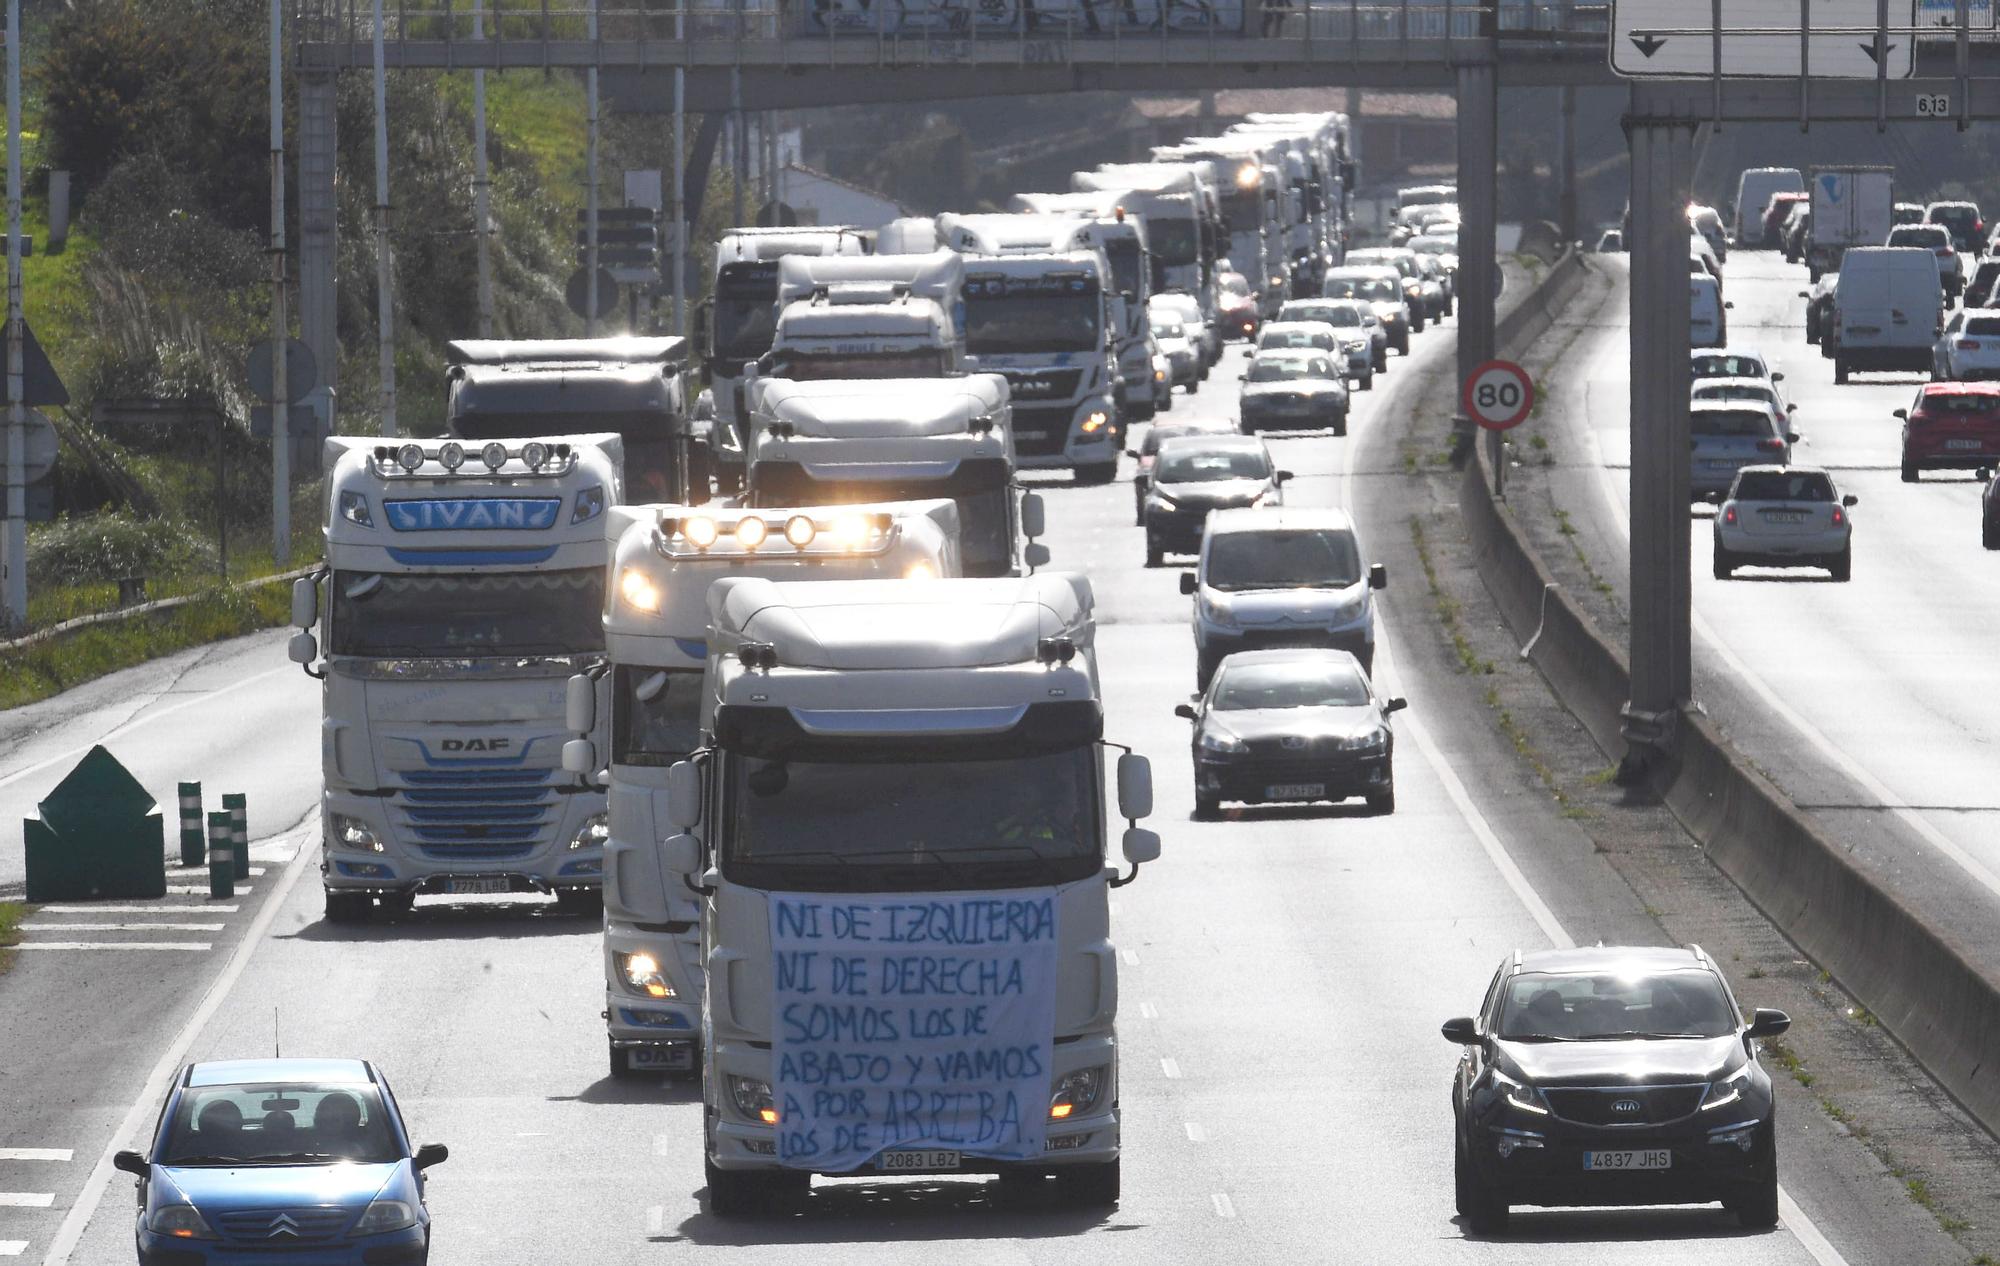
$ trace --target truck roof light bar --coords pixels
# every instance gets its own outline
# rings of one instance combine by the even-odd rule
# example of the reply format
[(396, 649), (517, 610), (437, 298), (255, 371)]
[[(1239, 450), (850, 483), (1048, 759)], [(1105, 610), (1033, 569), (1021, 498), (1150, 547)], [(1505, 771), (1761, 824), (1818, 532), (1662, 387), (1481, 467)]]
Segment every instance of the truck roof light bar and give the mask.
[(418, 477), (431, 479), (483, 477), (502, 473), (508, 462), (519, 461), (531, 474), (557, 476), (569, 474), (576, 466), (578, 455), (570, 444), (530, 441), (512, 449), (500, 441), (489, 441), (478, 450), (483, 470), (464, 470), (469, 456), (462, 441), (448, 440), (431, 447), (412, 441), (399, 446), (375, 445), (371, 453), (376, 474), (387, 477)]
[(775, 647), (769, 643), (759, 642), (745, 642), (737, 647), (737, 657), (745, 669), (769, 671), (776, 667), (777, 661)]

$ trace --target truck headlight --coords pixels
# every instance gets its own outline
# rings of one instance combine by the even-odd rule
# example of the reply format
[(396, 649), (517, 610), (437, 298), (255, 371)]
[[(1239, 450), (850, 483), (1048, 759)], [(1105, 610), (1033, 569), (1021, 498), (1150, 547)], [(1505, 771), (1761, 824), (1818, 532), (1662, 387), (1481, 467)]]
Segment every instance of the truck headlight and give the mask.
[(345, 490), (339, 494), (339, 512), (341, 517), (359, 526), (372, 528), (372, 517), (365, 494), (358, 491)]
[(1093, 435), (1100, 431), (1108, 425), (1109, 419), (1108, 412), (1101, 410), (1094, 410), (1087, 416), (1082, 424), (1082, 430), (1085, 435)]
[(645, 613), (655, 613), (660, 609), (661, 597), (659, 589), (641, 569), (628, 567), (620, 574), (619, 591), (621, 598), (630, 606)]
[(677, 992), (665, 978), (655, 957), (645, 951), (613, 952), (619, 976), (630, 991), (657, 1000), (669, 1000), (677, 997)]
[(146, 1223), (154, 1233), (176, 1238), (213, 1240), (219, 1238), (192, 1204), (176, 1203), (161, 1206), (153, 1211)]
[(330, 819), (329, 832), (336, 847), (356, 851), (380, 853), (385, 852), (385, 847), (369, 825), (358, 819), (346, 815), (334, 814)]
[(726, 1078), (732, 1101), (738, 1112), (747, 1119), (775, 1126), (779, 1120), (771, 1088), (765, 1081), (729, 1074)]
[(403, 1200), (378, 1200), (371, 1201), (350, 1232), (351, 1235), (377, 1234), (406, 1229), (416, 1225), (415, 1213), (411, 1205)]
[(572, 517), (572, 524), (580, 524), (594, 519), (602, 513), (605, 505), (605, 489), (600, 485), (583, 488), (577, 495)]
[(601, 811), (590, 816), (580, 825), (569, 843), (569, 849), (574, 850), (593, 848), (602, 849), (608, 840), (608, 812)]
[(1075, 1116), (1087, 1116), (1094, 1110), (1109, 1080), (1109, 1066), (1099, 1066), (1073, 1071), (1064, 1075), (1057, 1083), (1052, 1094), (1048, 1116), (1051, 1121), (1063, 1121)]

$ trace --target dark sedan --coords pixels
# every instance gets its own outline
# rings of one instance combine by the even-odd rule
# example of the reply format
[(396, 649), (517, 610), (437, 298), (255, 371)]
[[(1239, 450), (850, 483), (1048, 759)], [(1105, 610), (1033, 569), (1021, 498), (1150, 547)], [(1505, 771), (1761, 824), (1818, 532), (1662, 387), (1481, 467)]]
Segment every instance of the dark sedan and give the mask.
[(1136, 466), (1133, 482), (1135, 494), (1135, 524), (1143, 526), (1145, 522), (1147, 496), (1151, 483), (1152, 469), (1157, 459), (1160, 445), (1170, 439), (1194, 435), (1233, 435), (1239, 433), (1234, 425), (1225, 420), (1192, 419), (1185, 422), (1156, 422), (1148, 427), (1138, 447), (1127, 451), (1126, 456), (1134, 459)]
[(1282, 503), (1281, 486), (1292, 474), (1275, 468), (1264, 442), (1252, 436), (1199, 434), (1162, 443), (1152, 468), (1142, 516), (1146, 537), (1147, 566), (1160, 566), (1166, 553), (1194, 554), (1199, 551), (1206, 519), (1211, 510), (1240, 507), (1270, 506)]
[(1328, 648), (1288, 648), (1239, 652), (1226, 657), (1195, 704), (1178, 706), (1175, 713), (1192, 721), (1196, 816), (1213, 817), (1224, 799), (1249, 803), (1302, 803), (1362, 796), (1376, 813), (1394, 812), (1393, 737), (1387, 716), (1407, 706), (1402, 698), (1381, 699), (1352, 653)]
[(1699, 948), (1599, 947), (1511, 954), (1499, 967), (1479, 1015), (1445, 1022), (1443, 1036), (1465, 1048), (1450, 1093), (1455, 1118), (1454, 1171), (1457, 1209), (1474, 1234), (1504, 1231), (1512, 1204), (1555, 1206), (1652, 1205), (1720, 1201), (1747, 1227), (1771, 1227), (1779, 1218), (1773, 1082), (1758, 1058), (1756, 1039), (1778, 1036), (1790, 1026), (1783, 1011), (1759, 1009), (1747, 1026), (1719, 969)]
[[(1347, 434), (1349, 396), (1342, 373), (1331, 353), (1308, 349), (1298, 350), (1273, 348), (1256, 353), (1242, 378), (1238, 410), (1245, 433), (1282, 428), (1330, 428), (1336, 437)], [(1276, 323), (1268, 324), (1260, 337), (1269, 337), (1281, 327)], [(1331, 327), (1317, 326), (1330, 335)]]

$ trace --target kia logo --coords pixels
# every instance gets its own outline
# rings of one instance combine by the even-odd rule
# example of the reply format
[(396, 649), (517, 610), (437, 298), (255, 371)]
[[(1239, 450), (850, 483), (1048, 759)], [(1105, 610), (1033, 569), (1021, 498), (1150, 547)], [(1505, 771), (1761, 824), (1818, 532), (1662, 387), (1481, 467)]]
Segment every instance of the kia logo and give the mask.
[(1641, 1109), (1641, 1104), (1638, 1100), (1630, 1099), (1622, 1099), (1612, 1103), (1613, 1111), (1623, 1114), (1631, 1114), (1638, 1113)]

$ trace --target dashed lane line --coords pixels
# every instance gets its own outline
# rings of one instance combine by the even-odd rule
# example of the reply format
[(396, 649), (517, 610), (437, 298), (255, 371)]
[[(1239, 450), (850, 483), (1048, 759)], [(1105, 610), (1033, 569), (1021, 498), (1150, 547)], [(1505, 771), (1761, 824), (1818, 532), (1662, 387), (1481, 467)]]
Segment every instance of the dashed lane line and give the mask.
[[(205, 884), (194, 885), (190, 884), (170, 884), (166, 886), (166, 893), (171, 896), (178, 895), (183, 896), (206, 895), (211, 891), (209, 885)], [(247, 897), (253, 894), (253, 889), (243, 885), (236, 885), (231, 893), (231, 897)]]
[(218, 904), (163, 903), (142, 905), (132, 904), (54, 904), (37, 906), (37, 913), (69, 915), (129, 914), (194, 914), (237, 913), (241, 907), (231, 904)]
[(61, 1148), (0, 1147), (0, 1161), (28, 1161), (67, 1162), (71, 1160), (73, 1153), (71, 1149)]
[(172, 931), (197, 931), (214, 932), (223, 930), (226, 925), (222, 923), (157, 922), (151, 923), (46, 923), (35, 921), (22, 925), (22, 931), (33, 932), (118, 931), (127, 932), (139, 932), (165, 930)]
[(54, 1199), (54, 1193), (16, 1192), (0, 1191), (0, 1207), (45, 1208), (52, 1206)]
[(1212, 1202), (1216, 1215), (1223, 1219), (1233, 1219), (1236, 1215), (1233, 1203), (1226, 1193), (1212, 1193)]
[(95, 941), (39, 942), (27, 941), (8, 947), (14, 950), (29, 951), (60, 951), (83, 952), (105, 950), (195, 952), (206, 952), (212, 948), (211, 942), (113, 941)]

